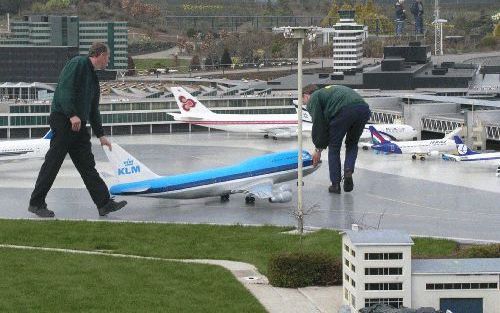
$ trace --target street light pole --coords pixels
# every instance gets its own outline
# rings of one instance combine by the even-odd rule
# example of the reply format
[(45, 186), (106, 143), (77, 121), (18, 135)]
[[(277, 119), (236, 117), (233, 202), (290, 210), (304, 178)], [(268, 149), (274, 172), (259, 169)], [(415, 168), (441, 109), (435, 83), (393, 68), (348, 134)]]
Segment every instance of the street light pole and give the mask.
[(303, 191), (302, 193), (303, 185), (303, 155), (302, 150), (303, 146), (302, 125), (302, 107), (303, 103), (302, 94), (302, 68), (303, 46), (305, 35), (305, 30), (304, 33), (297, 41), (298, 47), (297, 69), (298, 73), (297, 77), (298, 111), (297, 109), (298, 121), (297, 135), (298, 139), (298, 201), (297, 205), (298, 223), (298, 230), (302, 235), (303, 229), (303, 203), (302, 199)]
[(302, 120), (302, 107), (303, 103), (302, 94), (302, 70), (303, 48), (304, 39), (307, 37), (311, 39), (315, 37), (316, 28), (312, 27), (279, 27), (272, 30), (279, 32), (283, 32), (284, 38), (289, 38), (296, 39), (298, 44), (297, 71), (297, 93), (298, 97), (297, 102), (298, 106), (297, 111), (298, 124), (297, 128), (298, 148), (298, 179), (297, 184), (298, 188), (297, 193), (297, 208), (296, 215), (298, 222), (297, 230), (301, 234), (303, 233), (304, 223), (303, 200), (303, 153)]

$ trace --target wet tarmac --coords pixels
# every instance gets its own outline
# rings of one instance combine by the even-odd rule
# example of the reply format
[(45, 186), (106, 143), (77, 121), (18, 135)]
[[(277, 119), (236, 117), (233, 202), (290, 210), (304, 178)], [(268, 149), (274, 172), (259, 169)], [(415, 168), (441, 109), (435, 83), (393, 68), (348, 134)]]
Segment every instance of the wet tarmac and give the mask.
[[(324, 165), (318, 171), (304, 178), (304, 208), (308, 213), (305, 218), (305, 226), (341, 229), (350, 228), (353, 222), (367, 228), (390, 228), (403, 229), (414, 235), (446, 237), (494, 241), (500, 242), (500, 179), (495, 176), (497, 164), (445, 162), (438, 157), (430, 157), (425, 161), (414, 161), (407, 155), (378, 155), (370, 151), (360, 150), (356, 172), (354, 176), (355, 188), (353, 192), (334, 195), (328, 193), (327, 153), (323, 153)], [(68, 158), (64, 164), (47, 199), (48, 206), (55, 211), (57, 218), (75, 220), (111, 220), (189, 223), (297, 225), (292, 213), (296, 208), (296, 194), (292, 202), (272, 204), (258, 199), (254, 204), (245, 204), (244, 195), (232, 195), (229, 202), (221, 203), (219, 198), (179, 200), (132, 197), (124, 197), (129, 203), (123, 210), (111, 214), (107, 217), (100, 218), (77, 172)], [(120, 136), (111, 138), (158, 174), (163, 175), (187, 172), (232, 164), (267, 152), (291, 149), (297, 145), (295, 139), (271, 140), (255, 135), (216, 133)], [(28, 200), (41, 164), (41, 159), (0, 164), (0, 218), (34, 218), (27, 210)], [(103, 171), (110, 170), (100, 146), (93, 145), (98, 169)], [(304, 148), (311, 149), (313, 144), (306, 138)]]

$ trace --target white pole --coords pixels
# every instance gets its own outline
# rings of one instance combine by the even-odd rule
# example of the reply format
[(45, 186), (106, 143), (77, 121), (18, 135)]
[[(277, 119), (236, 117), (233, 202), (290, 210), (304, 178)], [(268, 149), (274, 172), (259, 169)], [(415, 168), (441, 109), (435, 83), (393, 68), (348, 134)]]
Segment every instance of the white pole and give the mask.
[(303, 208), (302, 203), (303, 171), (302, 144), (302, 102), (303, 104), (302, 95), (302, 65), (303, 43), (304, 39), (300, 38), (298, 41), (298, 57), (297, 61), (298, 67), (297, 66), (298, 73), (297, 77), (298, 105), (297, 116), (298, 114), (298, 126), (297, 130), (298, 134), (298, 184), (298, 200), (297, 207), (299, 218), (298, 217), (299, 225), (299, 231), (302, 235), (303, 229)]

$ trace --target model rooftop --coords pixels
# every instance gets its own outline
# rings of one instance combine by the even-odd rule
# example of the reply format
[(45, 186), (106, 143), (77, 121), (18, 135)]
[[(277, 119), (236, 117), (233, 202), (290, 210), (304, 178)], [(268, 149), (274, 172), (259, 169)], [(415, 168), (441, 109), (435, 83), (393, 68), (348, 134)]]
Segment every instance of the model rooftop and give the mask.
[(357, 246), (380, 245), (413, 245), (414, 243), (411, 238), (406, 232), (397, 230), (347, 230), (343, 231), (353, 244)]

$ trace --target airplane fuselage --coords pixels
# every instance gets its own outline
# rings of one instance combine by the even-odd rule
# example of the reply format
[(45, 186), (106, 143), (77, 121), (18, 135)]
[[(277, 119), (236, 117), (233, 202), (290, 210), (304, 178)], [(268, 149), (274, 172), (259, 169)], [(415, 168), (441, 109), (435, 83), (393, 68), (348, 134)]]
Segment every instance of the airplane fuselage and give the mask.
[(431, 154), (434, 152), (447, 152), (456, 151), (456, 146), (454, 141), (449, 139), (434, 139), (432, 140), (411, 141), (397, 142), (398, 143), (389, 142), (373, 145), (372, 149), (383, 152), (387, 153), (404, 154), (417, 154), (415, 155)]
[(0, 142), (0, 161), (7, 161), (20, 160), (34, 158), (43, 158), (48, 150), (50, 146), (50, 140), (44, 139), (30, 139), (28, 140), (24, 140), (6, 141)]
[(459, 155), (443, 154), (443, 159), (446, 160), (465, 162), (470, 161), (483, 161), (483, 162), (500, 160), (500, 153), (496, 152), (491, 152), (493, 153), (480, 153), (468, 155)]
[(360, 138), (361, 139), (371, 139), (371, 134), (368, 126), (372, 126), (383, 136), (388, 140), (395, 140), (399, 141), (410, 140), (415, 140), (417, 137), (417, 132), (414, 128), (409, 125), (395, 124), (369, 124), (371, 125), (366, 125)]
[[(124, 183), (111, 186), (110, 191), (111, 195), (132, 195), (179, 199), (188, 199), (227, 195), (240, 192), (254, 182), (266, 181), (270, 180), (274, 184), (292, 180), (297, 178), (297, 151), (286, 151), (288, 152), (275, 153), (253, 158), (236, 165), (190, 173), (170, 176), (165, 176), (137, 182)], [(318, 169), (313, 167), (311, 158), (306, 155), (303, 162), (304, 176)], [(125, 175), (141, 169), (139, 168), (123, 170), (121, 174)]]
[[(183, 117), (180, 115), (174, 115), (174, 119), (192, 124), (231, 132), (252, 133), (268, 133), (273, 130), (278, 130), (283, 133), (288, 132), (288, 136), (292, 136), (296, 135), (298, 123), (297, 114), (257, 114), (253, 115), (247, 114), (217, 114), (199, 119), (191, 119)], [(303, 131), (311, 131), (311, 123), (303, 123)]]

